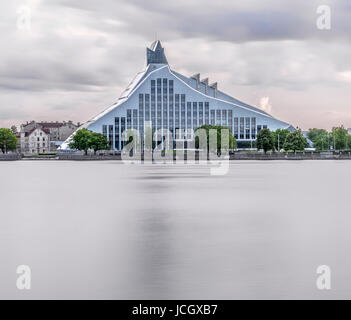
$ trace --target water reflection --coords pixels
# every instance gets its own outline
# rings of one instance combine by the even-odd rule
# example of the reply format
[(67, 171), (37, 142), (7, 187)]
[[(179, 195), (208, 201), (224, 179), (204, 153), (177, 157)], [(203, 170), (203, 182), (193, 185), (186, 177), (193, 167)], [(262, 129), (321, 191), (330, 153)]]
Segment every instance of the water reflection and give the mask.
[[(349, 274), (351, 263), (349, 256), (351, 219), (349, 214), (348, 177), (351, 172), (350, 162), (318, 161), (232, 162), (226, 176), (211, 176), (209, 167), (202, 165), (126, 165), (119, 162), (22, 162), (1, 164), (4, 177), (0, 182), (0, 191), (5, 200), (1, 213), (0, 234), (0, 298), (35, 298), (176, 299), (287, 298), (350, 298), (351, 282)], [(35, 275), (32, 291), (20, 293), (14, 286), (16, 265), (24, 263), (30, 265)], [(316, 267), (323, 264), (330, 265), (334, 276), (331, 292), (322, 292), (316, 289)], [(27, 181), (36, 181), (35, 188), (29, 188)]]

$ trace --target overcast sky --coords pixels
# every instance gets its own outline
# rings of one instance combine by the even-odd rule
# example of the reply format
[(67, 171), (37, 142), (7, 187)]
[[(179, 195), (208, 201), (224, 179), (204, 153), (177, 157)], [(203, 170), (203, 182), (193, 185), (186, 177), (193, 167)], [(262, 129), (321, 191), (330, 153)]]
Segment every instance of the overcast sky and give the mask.
[[(263, 108), (278, 118), (305, 129), (312, 127), (330, 128), (341, 124), (351, 128), (351, 0), (345, 0), (264, 0), (226, 0), (177, 1), (159, 0), (12, 0), (0, 2), (0, 127), (17, 125), (28, 120), (71, 120), (84, 122), (115, 102), (137, 72), (142, 69), (145, 61), (145, 49), (156, 37), (162, 41), (171, 68), (188, 76), (200, 72), (202, 77), (219, 84), (219, 89), (247, 103)], [(317, 8), (321, 5), (329, 5), (331, 9), (331, 30), (321, 30), (317, 28)]]

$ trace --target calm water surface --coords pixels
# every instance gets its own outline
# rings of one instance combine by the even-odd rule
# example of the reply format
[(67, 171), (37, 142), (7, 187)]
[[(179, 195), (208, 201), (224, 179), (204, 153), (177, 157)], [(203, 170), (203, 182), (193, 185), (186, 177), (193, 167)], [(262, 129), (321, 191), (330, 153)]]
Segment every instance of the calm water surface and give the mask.
[[(127, 299), (161, 299), (322, 298), (351, 298), (351, 161), (236, 161), (231, 163), (228, 175), (211, 177), (209, 167), (202, 165), (185, 166), (141, 165), (128, 165), (115, 161), (101, 162), (20, 161), (0, 163), (0, 298), (38, 299), (68, 298)], [(23, 264), (30, 266), (32, 273), (32, 290), (20, 292), (16, 287), (16, 267)], [(318, 265), (329, 265), (332, 272), (332, 290), (320, 291), (316, 287)]]

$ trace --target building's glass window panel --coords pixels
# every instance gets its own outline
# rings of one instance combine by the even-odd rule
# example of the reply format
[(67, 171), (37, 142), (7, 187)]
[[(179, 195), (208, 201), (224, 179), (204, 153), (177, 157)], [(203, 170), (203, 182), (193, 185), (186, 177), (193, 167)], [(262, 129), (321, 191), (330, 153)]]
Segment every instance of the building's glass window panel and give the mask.
[(197, 102), (193, 102), (193, 129), (195, 130), (198, 126), (198, 115)]
[(222, 124), (223, 126), (227, 126), (228, 125), (227, 122), (227, 110), (222, 110)]
[(245, 122), (244, 124), (245, 119), (244, 118), (240, 118), (240, 139), (244, 139), (245, 137), (244, 132), (244, 128)]
[[(125, 117), (121, 117), (120, 122), (121, 120), (121, 137), (125, 134), (126, 126), (126, 119)], [(122, 149), (125, 143), (124, 140), (123, 142), (121, 138), (121, 149)]]
[(108, 128), (108, 139), (110, 147), (111, 149), (113, 146), (113, 131), (114, 127), (113, 125), (109, 125)]
[(164, 78), (163, 81), (163, 128), (167, 128), (168, 127), (167, 123), (168, 115), (168, 79)]
[(257, 135), (262, 129), (262, 125), (257, 125)]
[(216, 125), (221, 125), (221, 110), (216, 110)]
[(211, 125), (215, 125), (215, 110), (212, 110), (210, 111), (211, 115)]
[(234, 136), (237, 140), (239, 137), (239, 120), (236, 116), (234, 119)]
[(138, 111), (137, 109), (133, 109), (133, 129), (138, 130)]
[(105, 137), (108, 138), (107, 131), (107, 125), (103, 125), (102, 127), (102, 131), (103, 135), (107, 136)]
[(132, 123), (132, 111), (131, 109), (127, 109), (127, 129), (131, 129)]
[(192, 128), (191, 117), (192, 111), (192, 107), (191, 109), (192, 104), (191, 102), (187, 102), (187, 128), (188, 130)]
[(257, 118), (253, 117), (251, 119), (251, 137), (252, 139), (256, 139), (256, 119)]
[(145, 121), (150, 121), (150, 103), (149, 98), (150, 100), (150, 96), (149, 94), (145, 94)]
[(162, 120), (161, 109), (162, 111), (161, 106), (162, 102), (161, 97), (162, 88), (161, 87), (161, 78), (158, 78), (157, 81), (157, 129), (160, 129), (161, 127), (161, 122)]
[(267, 125), (263, 125), (263, 129), (267, 129)]
[(181, 126), (182, 130), (185, 130), (185, 94), (181, 94)]
[(155, 103), (155, 80), (151, 80), (151, 116), (152, 126), (153, 130), (155, 130), (156, 124), (156, 120)]
[(201, 127), (203, 125), (204, 121), (204, 113), (203, 102), (199, 102), (199, 126)]
[(176, 130), (180, 128), (180, 100), (179, 100), (180, 98), (179, 94), (175, 94), (175, 133), (176, 131)]
[(245, 139), (250, 139), (250, 119), (251, 118), (247, 117), (245, 119)]
[(209, 124), (209, 102), (205, 102), (205, 124)]
[(233, 115), (232, 110), (228, 110), (228, 126), (230, 129), (231, 134), (233, 134), (234, 130), (233, 129), (233, 117), (232, 119)]
[(139, 131), (141, 135), (143, 135), (144, 123), (144, 96), (143, 94), (139, 94)]
[(174, 93), (173, 84), (173, 80), (169, 80), (169, 129), (173, 134), (174, 130), (174, 109), (173, 105), (174, 101)]
[(119, 117), (115, 117), (115, 149), (118, 150), (120, 149), (120, 119)]

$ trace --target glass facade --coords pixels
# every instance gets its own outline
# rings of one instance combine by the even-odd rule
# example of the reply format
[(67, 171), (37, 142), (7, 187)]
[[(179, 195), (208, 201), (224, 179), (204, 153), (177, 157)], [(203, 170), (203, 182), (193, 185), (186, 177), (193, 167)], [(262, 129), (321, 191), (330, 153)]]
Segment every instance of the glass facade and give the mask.
[[(166, 78), (151, 79), (151, 87), (149, 93), (140, 93), (138, 96), (138, 105), (132, 108), (126, 110), (126, 117), (114, 117), (114, 125), (103, 125), (102, 130), (104, 134), (113, 148), (119, 150), (123, 149), (122, 133), (128, 129), (135, 129), (139, 131), (142, 138), (144, 134), (144, 126), (146, 121), (152, 121), (153, 132), (160, 129), (168, 129), (175, 138), (176, 129), (185, 130), (188, 132), (206, 124), (227, 126), (236, 139), (245, 140), (256, 139), (257, 133), (267, 125), (257, 125), (257, 119), (254, 117), (236, 117), (234, 109), (210, 109), (210, 103), (202, 101), (187, 101), (186, 95), (181, 93), (175, 93), (174, 86), (174, 81)], [(185, 137), (190, 138), (190, 134)], [(180, 136), (176, 138), (184, 138)]]

